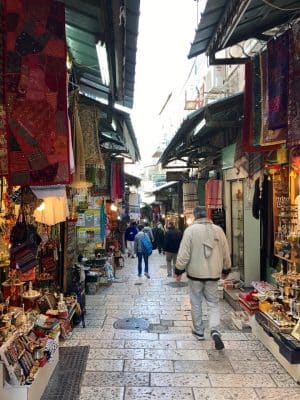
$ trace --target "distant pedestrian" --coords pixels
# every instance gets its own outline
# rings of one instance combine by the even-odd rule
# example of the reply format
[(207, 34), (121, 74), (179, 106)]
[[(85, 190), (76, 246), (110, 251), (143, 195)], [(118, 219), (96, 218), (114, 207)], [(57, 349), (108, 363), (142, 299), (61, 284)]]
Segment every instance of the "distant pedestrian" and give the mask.
[(134, 245), (134, 241), (135, 237), (138, 232), (137, 225), (135, 221), (134, 221), (132, 222), (131, 222), (129, 227), (126, 229), (125, 233), (125, 237), (126, 245), (128, 252), (128, 257), (134, 258), (135, 256)]
[(155, 241), (159, 254), (160, 254), (163, 252), (164, 248), (164, 241), (165, 233), (163, 227), (161, 223), (158, 223), (156, 227), (154, 228), (153, 229), (154, 243)]
[(172, 276), (175, 268), (176, 264), (177, 255), (182, 238), (182, 233), (180, 230), (176, 229), (175, 225), (173, 222), (169, 222), (167, 226), (167, 232), (165, 233), (164, 244), (164, 250), (166, 255), (167, 269), (167, 276), (170, 277)]
[(218, 280), (223, 277), (227, 276), (231, 269), (231, 262), (229, 249), (226, 237), (221, 227), (214, 224), (211, 220), (207, 218), (207, 213), (205, 207), (197, 206), (194, 210), (194, 215), (195, 219), (194, 223), (185, 230), (178, 254), (177, 259), (175, 273), (179, 282), (185, 270), (189, 279), (189, 284), (193, 330), (192, 332), (198, 340), (204, 340), (204, 323), (202, 317), (202, 303), (203, 297), (206, 301), (208, 306), (209, 316), (209, 325), (211, 336), (215, 343), (215, 347), (218, 351), (224, 348), (224, 344), (219, 330), (220, 326), (220, 318), (218, 284)]
[(144, 225), (143, 231), (149, 236), (151, 243), (154, 243), (154, 238), (152, 230), (148, 222), (147, 221)]
[(138, 276), (141, 277), (142, 275), (142, 261), (144, 258), (144, 265), (145, 263), (144, 271), (144, 275), (148, 278), (150, 278), (149, 271), (148, 261), (149, 257), (143, 250), (143, 246), (142, 242), (145, 236), (146, 235), (149, 241), (149, 238), (147, 234), (143, 230), (143, 225), (138, 225), (138, 231), (139, 231), (135, 237), (134, 242), (134, 250), (137, 255), (138, 261)]

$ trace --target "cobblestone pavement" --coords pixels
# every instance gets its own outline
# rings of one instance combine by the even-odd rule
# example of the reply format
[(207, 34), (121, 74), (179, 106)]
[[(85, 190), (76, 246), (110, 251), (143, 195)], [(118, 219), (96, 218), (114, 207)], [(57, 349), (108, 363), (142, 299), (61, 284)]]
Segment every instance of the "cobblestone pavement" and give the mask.
[[(87, 296), (86, 328), (77, 327), (65, 346), (90, 345), (88, 361), (81, 388), (80, 400), (132, 400), (137, 399), (192, 400), (206, 400), (251, 399), (275, 400), (284, 399), (295, 400), (300, 398), (300, 388), (256, 337), (250, 332), (242, 332), (234, 329), (230, 322), (230, 306), (222, 299), (222, 335), (226, 349), (218, 352), (209, 336), (203, 341), (197, 341), (191, 334), (191, 322), (190, 307), (187, 287), (172, 287), (167, 284), (175, 281), (167, 276), (165, 257), (154, 252), (150, 259), (150, 271), (151, 279), (137, 277), (137, 259), (126, 259), (124, 269), (116, 271), (119, 282), (109, 287), (102, 287), (96, 295)], [(148, 331), (139, 331), (114, 329), (113, 325), (116, 320), (128, 317), (147, 318), (150, 324)]]

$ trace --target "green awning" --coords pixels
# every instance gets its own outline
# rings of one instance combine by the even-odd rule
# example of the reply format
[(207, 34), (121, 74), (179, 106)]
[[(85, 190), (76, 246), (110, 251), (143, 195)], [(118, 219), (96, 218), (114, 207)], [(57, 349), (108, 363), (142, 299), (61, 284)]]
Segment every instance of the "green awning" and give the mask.
[(299, 16), (300, 9), (300, 4), (299, 0), (270, 0), (266, 1), (260, 0), (208, 0), (197, 29), (194, 40), (191, 46), (188, 58), (192, 58), (198, 55), (205, 53), (213, 58), (216, 52), (251, 38), (256, 38), (260, 40), (266, 41), (274, 35), (270, 30), (281, 25), (288, 23)]
[[(237, 132), (241, 129), (243, 112), (243, 92), (238, 94), (212, 102), (188, 115), (181, 125), (171, 141), (161, 156), (159, 160), (162, 166), (166, 166), (173, 161), (180, 160), (185, 162), (189, 166), (189, 160), (193, 160), (205, 159), (211, 155), (215, 155), (222, 149), (213, 143), (214, 136), (221, 133), (225, 142), (227, 133), (231, 133), (236, 136)], [(225, 143), (223, 146), (231, 143)]]

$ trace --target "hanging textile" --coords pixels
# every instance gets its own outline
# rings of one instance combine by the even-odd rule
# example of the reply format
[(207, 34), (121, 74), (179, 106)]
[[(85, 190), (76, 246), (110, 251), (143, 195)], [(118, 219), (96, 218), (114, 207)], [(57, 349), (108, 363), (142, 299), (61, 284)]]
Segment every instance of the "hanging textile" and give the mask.
[(261, 83), (260, 68), (260, 64), (259, 55), (253, 56), (252, 65), (252, 101), (253, 123), (253, 145), (257, 147), (260, 145), (261, 123)]
[(206, 201), (205, 205), (207, 209), (223, 208), (222, 207), (222, 180), (213, 179), (209, 179), (206, 183), (205, 187)]
[[(8, 172), (7, 135), (6, 137), (6, 116), (4, 102), (4, 83), (3, 79), (4, 73), (4, 60), (3, 56), (4, 52), (4, 25), (2, 22), (0, 25), (0, 176), (7, 176)], [(0, 0), (0, 21), (3, 21), (3, 2), (4, 1)]]
[(269, 121), (269, 129), (287, 128), (287, 114), (288, 92), (289, 55), (289, 30), (279, 37), (269, 41), (267, 46), (268, 52), (268, 99)]
[(204, 205), (205, 203), (205, 188), (206, 180), (204, 179), (199, 179), (198, 182), (198, 204), (200, 205)]
[(288, 131), (287, 146), (290, 147), (300, 145), (300, 45), (299, 47), (300, 39), (300, 23), (297, 23), (292, 27), (290, 39), (290, 47), (289, 70), (289, 91), (288, 114)]
[(182, 187), (183, 195), (183, 205), (184, 213), (186, 217), (191, 216), (189, 217), (193, 216), (193, 211), (195, 207), (199, 204), (198, 201), (198, 182), (194, 181), (196, 182), (183, 183)]
[(276, 144), (280, 144), (285, 143), (287, 133), (286, 128), (269, 129), (269, 123), (268, 119), (269, 115), (269, 110), (268, 81), (268, 54), (266, 50), (260, 54), (260, 65), (261, 87), (261, 123), (260, 146), (268, 146)]
[(87, 166), (92, 166), (103, 169), (105, 167), (103, 158), (102, 153), (100, 147), (98, 129), (98, 122), (100, 118), (100, 108), (95, 105), (88, 105), (81, 102), (79, 104), (79, 117), (82, 130), (84, 138), (85, 156), (85, 162)]
[(86, 174), (84, 154), (84, 140), (79, 117), (78, 105), (77, 96), (77, 92), (71, 97), (72, 105), (72, 118), (71, 122), (72, 126), (73, 138), (75, 165), (75, 173), (73, 177), (73, 183), (85, 182), (86, 178)]
[(102, 243), (105, 239), (106, 228), (107, 218), (105, 210), (104, 198), (100, 206), (100, 241), (102, 241)]
[[(253, 103), (254, 105), (253, 96), (254, 93), (253, 88), (253, 69), (252, 60), (248, 60), (245, 64), (245, 80), (244, 103), (244, 115), (242, 131), (242, 135), (241, 146), (242, 150), (246, 153), (268, 151), (275, 150), (279, 147), (277, 145), (267, 146), (263, 147), (258, 145), (254, 146), (254, 122)], [(257, 123), (257, 130), (259, 125)]]
[(118, 200), (119, 199), (123, 199), (125, 182), (124, 169), (124, 160), (120, 158), (113, 160), (111, 166), (111, 197), (112, 201)]
[(67, 114), (67, 97), (65, 18), (64, 3), (57, 0), (17, 0), (4, 2), (5, 48), (5, 71), (4, 75), (5, 91), (5, 105), (7, 114), (9, 151), (8, 158), (8, 180), (10, 185), (49, 185), (70, 182), (69, 152), (69, 136)]

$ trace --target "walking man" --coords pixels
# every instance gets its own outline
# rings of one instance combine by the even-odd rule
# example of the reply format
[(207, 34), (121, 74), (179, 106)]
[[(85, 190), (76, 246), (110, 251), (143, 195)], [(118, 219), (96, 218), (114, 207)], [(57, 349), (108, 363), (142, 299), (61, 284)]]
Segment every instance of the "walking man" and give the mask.
[(182, 237), (182, 232), (175, 228), (175, 224), (173, 222), (169, 222), (168, 225), (168, 229), (165, 235), (164, 246), (164, 250), (166, 255), (167, 269), (167, 277), (171, 277), (176, 266), (176, 263), (177, 255)]
[(205, 299), (208, 305), (210, 334), (215, 343), (215, 349), (220, 350), (225, 347), (219, 331), (220, 321), (219, 298), (217, 287), (219, 279), (228, 275), (231, 269), (231, 262), (228, 244), (223, 229), (214, 224), (208, 219), (205, 207), (197, 206), (194, 210), (194, 215), (195, 219), (194, 223), (185, 230), (178, 253), (175, 272), (178, 281), (180, 281), (183, 273), (186, 271), (189, 281), (189, 285), (191, 308), (193, 327), (192, 334), (199, 340), (204, 340), (204, 324), (202, 318), (202, 300)]
[(156, 243), (159, 254), (161, 254), (163, 250), (164, 245), (164, 241), (165, 233), (163, 227), (161, 223), (158, 223), (156, 227), (153, 230), (154, 242)]
[(138, 230), (136, 226), (136, 222), (134, 220), (126, 230), (125, 232), (125, 236), (126, 246), (128, 250), (128, 257), (134, 258), (135, 257), (134, 246), (134, 241), (135, 237), (138, 232)]
[(144, 258), (144, 265), (145, 263), (144, 271), (144, 275), (149, 279), (151, 278), (150, 277), (148, 269), (148, 260), (149, 256), (143, 251), (143, 247), (142, 240), (143, 240), (145, 235), (146, 235), (148, 240), (150, 240), (147, 235), (143, 230), (144, 227), (142, 225), (138, 225), (138, 231), (139, 231), (135, 237), (134, 242), (134, 250), (137, 255), (138, 261), (138, 276), (141, 277), (142, 275), (142, 261)]

